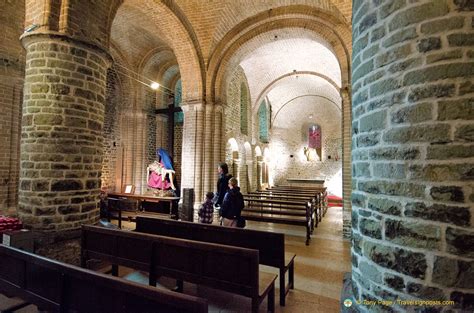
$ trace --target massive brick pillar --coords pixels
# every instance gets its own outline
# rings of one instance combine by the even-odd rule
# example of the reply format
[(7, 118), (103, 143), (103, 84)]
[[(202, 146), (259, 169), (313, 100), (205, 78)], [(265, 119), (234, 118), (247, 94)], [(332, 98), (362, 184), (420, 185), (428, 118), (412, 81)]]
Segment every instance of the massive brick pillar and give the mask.
[(25, 7), (25, 1), (0, 1), (0, 29), (2, 29), (0, 36), (1, 41), (0, 48), (0, 105), (1, 109), (0, 120), (0, 215), (5, 214), (12, 215), (16, 213), (18, 199), (19, 165), (20, 128), (24, 70), (24, 50), (17, 38), (23, 33)]
[(223, 141), (223, 122), (222, 124), (223, 118), (223, 106), (220, 104), (214, 104), (214, 119), (213, 142), (213, 158), (214, 162), (211, 171), (213, 175), (212, 186), (212, 190), (217, 191), (216, 187), (218, 176), (217, 171), (217, 167), (219, 163), (224, 162), (224, 159), (222, 146), (225, 146), (222, 141)]
[(214, 156), (214, 151), (215, 146), (213, 143), (214, 137), (213, 139), (214, 125), (213, 121), (214, 119), (214, 106), (208, 104), (205, 108), (205, 126), (204, 130), (203, 151), (203, 190), (204, 194), (210, 191), (214, 191), (213, 178), (216, 174)]
[(263, 157), (261, 156), (257, 156), (257, 175), (257, 190), (262, 190), (263, 178)]
[(77, 228), (83, 223), (97, 222), (98, 216), (98, 200), (102, 162), (104, 109), (107, 70), (109, 59), (107, 53), (95, 47), (60, 35), (35, 34), (23, 37), (22, 42), (26, 50), (26, 70), (24, 92), (21, 150), (21, 159), (19, 205), (19, 214), (26, 225), (32, 228), (46, 230), (65, 230)]
[(181, 107), (182, 107), (184, 115), (183, 136), (182, 161), (182, 171), (181, 188), (194, 188), (195, 196), (195, 202), (200, 202), (202, 199), (202, 150), (203, 128), (203, 107), (202, 103), (182, 103)]
[(351, 235), (351, 201), (352, 183), (351, 176), (352, 178), (351, 163), (351, 131), (352, 127), (351, 110), (351, 104), (349, 92), (350, 92), (348, 88), (343, 88), (341, 93), (343, 117), (342, 126), (342, 168), (343, 212), (343, 237), (348, 239)]
[[(466, 312), (474, 311), (474, 210), (473, 180), (474, 176), (474, 122), (473, 108), (474, 40), (472, 5), (469, 1), (434, 0), (430, 1), (356, 1), (353, 10), (353, 132), (352, 259), (352, 281), (355, 298), (362, 300), (394, 300), (394, 305), (359, 306), (362, 311), (409, 311), (417, 308), (399, 304), (398, 300), (454, 300), (455, 306), (443, 308)], [(441, 311), (443, 307), (430, 307), (430, 312)]]

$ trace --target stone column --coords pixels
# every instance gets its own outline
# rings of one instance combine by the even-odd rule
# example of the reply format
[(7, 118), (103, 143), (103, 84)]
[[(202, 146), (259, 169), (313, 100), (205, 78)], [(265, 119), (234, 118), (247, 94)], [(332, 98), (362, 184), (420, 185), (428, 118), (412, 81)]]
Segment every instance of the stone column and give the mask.
[(203, 115), (203, 105), (200, 103), (188, 103), (190, 102), (181, 104), (184, 114), (183, 137), (182, 160), (182, 178), (181, 180), (182, 188), (194, 188), (195, 196), (195, 202), (201, 202), (202, 184), (202, 161)]
[(59, 35), (35, 34), (23, 38), (22, 42), (26, 50), (26, 68), (23, 109), (19, 203), (19, 215), (28, 227), (45, 230), (63, 230), (79, 228), (82, 223), (95, 223), (98, 219), (98, 200), (102, 162), (104, 108), (107, 67), (111, 64), (108, 54), (99, 48)]
[(205, 124), (203, 145), (203, 174), (202, 172), (203, 180), (203, 193), (205, 194), (206, 192), (213, 191), (215, 187), (212, 184), (213, 180), (213, 176), (216, 176), (215, 163), (213, 158), (214, 154), (213, 133), (214, 129), (213, 120), (214, 106), (208, 104), (205, 107)]
[(396, 300), (454, 300), (454, 306), (430, 306), (429, 311), (465, 312), (474, 310), (474, 282), (472, 278), (474, 265), (474, 201), (473, 184), (474, 152), (473, 93), (474, 55), (473, 50), (472, 5), (470, 1), (357, 1), (354, 6), (353, 33), (352, 109), (353, 115), (352, 159), (353, 163), (352, 228), (353, 235), (352, 254), (352, 281), (355, 300), (393, 300), (391, 307), (359, 305), (362, 312), (387, 311), (415, 311), (420, 307), (400, 305)]
[(194, 106), (196, 113), (196, 118), (195, 147), (196, 151), (195, 158), (195, 179), (194, 183), (195, 195), (195, 201), (199, 203), (203, 201), (204, 197), (203, 192), (203, 150), (204, 128), (204, 104), (200, 103)]
[(343, 117), (342, 126), (342, 167), (343, 211), (343, 237), (347, 239), (351, 238), (351, 201), (352, 183), (351, 176), (352, 178), (351, 161), (351, 131), (352, 127), (350, 92), (348, 87), (342, 89), (341, 93)]
[(241, 181), (241, 174), (240, 176), (241, 170), (241, 160), (237, 158), (233, 159), (233, 165), (232, 169), (233, 171), (232, 175), (238, 180), (240, 187)]
[(147, 113), (143, 111), (139, 111), (134, 113), (134, 119), (135, 127), (133, 128), (135, 131), (134, 137), (131, 143), (133, 146), (133, 153), (132, 157), (133, 163), (133, 183), (135, 187), (136, 193), (142, 193), (146, 191), (146, 183), (145, 183), (147, 174), (146, 169), (148, 165), (147, 144), (147, 125), (148, 127), (147, 118)]
[(257, 190), (262, 190), (262, 186), (263, 182), (262, 180), (263, 174), (263, 160), (262, 156), (257, 156)]
[(212, 171), (213, 176), (212, 185), (212, 190), (216, 191), (217, 177), (218, 179), (217, 171), (217, 167), (219, 163), (224, 162), (223, 150), (222, 147), (224, 146), (222, 136), (223, 132), (222, 118), (223, 110), (223, 106), (220, 104), (214, 104), (214, 115), (213, 148), (213, 159), (214, 161)]

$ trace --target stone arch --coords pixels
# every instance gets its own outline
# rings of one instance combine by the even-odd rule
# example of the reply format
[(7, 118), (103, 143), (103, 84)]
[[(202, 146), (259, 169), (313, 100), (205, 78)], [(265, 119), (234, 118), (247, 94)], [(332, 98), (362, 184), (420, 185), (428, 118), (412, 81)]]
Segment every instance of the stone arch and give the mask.
[(255, 149), (255, 157), (262, 156), (262, 152), (260, 147), (258, 146), (256, 146)]
[[(313, 7), (297, 5), (298, 6), (281, 7), (273, 10), (270, 16), (267, 14), (258, 14), (250, 19), (242, 22), (229, 32), (216, 47), (211, 56), (209, 63), (209, 68), (207, 76), (208, 85), (207, 94), (211, 96), (212, 101), (216, 101), (223, 97), (225, 90), (223, 84), (226, 68), (232, 55), (243, 45), (248, 41), (258, 35), (272, 30), (293, 27), (298, 27), (310, 30), (318, 34), (331, 43), (341, 68), (342, 85), (345, 86), (350, 82), (351, 34), (349, 27), (332, 16)], [(251, 25), (259, 25), (251, 29), (249, 29)], [(299, 17), (293, 16), (291, 14), (297, 15)]]
[(183, 93), (183, 100), (187, 102), (194, 100), (199, 100), (204, 98), (204, 62), (197, 38), (189, 22), (178, 6), (171, 2), (165, 1), (125, 0), (119, 9), (117, 14), (126, 14), (131, 19), (139, 19), (147, 29), (158, 29), (163, 39), (173, 51), (176, 57), (181, 73)]
[(308, 97), (312, 97), (321, 98), (326, 100), (332, 104), (341, 112), (341, 108), (331, 99), (327, 97), (319, 95), (311, 94), (307, 94), (309, 95), (304, 95), (295, 97), (291, 99), (282, 105), (278, 111), (275, 114), (272, 120), (272, 124), (274, 124), (282, 109), (287, 105), (296, 100), (300, 98)]
[[(223, 38), (232, 36), (239, 31), (235, 26), (241, 24), (246, 27), (255, 23), (260, 15), (273, 16), (279, 15), (282, 13), (291, 13), (291, 10), (309, 12), (316, 10), (328, 18), (332, 18), (348, 25), (350, 24), (351, 10), (351, 4), (352, 0), (338, 0), (338, 6), (334, 5), (332, 0), (293, 0), (290, 7), (287, 0), (273, 0), (271, 1), (260, 1), (257, 6), (252, 7), (248, 6), (244, 10), (235, 7), (240, 5), (238, 1), (228, 1), (222, 10), (220, 22), (216, 28), (216, 31), (212, 39), (213, 43), (211, 51), (221, 42)], [(348, 5), (341, 6), (342, 1), (348, 2)], [(301, 9), (306, 7), (308, 9)]]
[(288, 73), (277, 78), (268, 84), (257, 97), (256, 99), (257, 99), (253, 105), (254, 109), (257, 107), (258, 103), (260, 103), (266, 96), (271, 89), (280, 81), (286, 78), (291, 76), (304, 75), (311, 75), (322, 78), (323, 79), (329, 83), (337, 92), (340, 92), (340, 87), (330, 78), (323, 74), (311, 71), (297, 71), (289, 73)]

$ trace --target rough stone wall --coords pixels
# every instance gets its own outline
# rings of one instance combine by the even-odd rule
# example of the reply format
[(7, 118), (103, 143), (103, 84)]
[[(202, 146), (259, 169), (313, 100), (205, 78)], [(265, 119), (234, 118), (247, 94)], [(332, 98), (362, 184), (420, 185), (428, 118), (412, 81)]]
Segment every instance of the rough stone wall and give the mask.
[[(471, 1), (446, 0), (426, 1), (355, 1), (353, 24), (353, 147), (352, 278), (356, 299), (378, 300), (454, 300), (455, 306), (429, 308), (431, 312), (470, 312), (474, 310), (474, 282), (472, 278), (474, 261), (474, 207), (473, 178), (474, 136), (473, 93), (474, 55), (473, 6)], [(360, 306), (361, 311), (404, 312), (414, 307), (394, 306)]]
[[(229, 170), (231, 171), (232, 162), (234, 163), (235, 173), (239, 180), (239, 185), (243, 193), (246, 193), (252, 186), (256, 186), (256, 171), (252, 170), (253, 166), (249, 167), (250, 171), (246, 165), (246, 159), (252, 160), (252, 158), (254, 148), (251, 149), (249, 157), (245, 149), (244, 145), (246, 142), (250, 144), (252, 143), (253, 132), (258, 128), (253, 127), (254, 123), (247, 120), (247, 135), (241, 132), (241, 95), (242, 85), (249, 87), (243, 69), (239, 66), (233, 73), (228, 82), (226, 94), (226, 105), (224, 108), (224, 142), (227, 143), (230, 138), (234, 138), (237, 142), (238, 150), (238, 160), (233, 160), (227, 148), (226, 159), (225, 161), (229, 164)], [(250, 175), (251, 186), (248, 185), (248, 176)], [(251, 96), (249, 93), (246, 99), (250, 100)], [(247, 109), (251, 107), (250, 102), (247, 107)], [(252, 119), (251, 118), (249, 113), (247, 119)]]
[(104, 106), (108, 60), (100, 52), (66, 38), (46, 35), (34, 35), (23, 39), (27, 52), (22, 125), (19, 212), (24, 224), (32, 228), (47, 230), (63, 230), (77, 228), (83, 223), (93, 223), (99, 218), (97, 205), (100, 186), (100, 175), (102, 166)]
[(0, 41), (0, 106), (2, 109), (2, 114), (0, 114), (0, 215), (5, 214), (15, 214), (18, 198), (19, 174), (19, 152), (20, 130), (21, 113), (23, 86), (24, 68), (25, 57), (23, 49), (18, 39), (23, 32), (24, 16), (25, 12), (24, 1), (0, 1)]

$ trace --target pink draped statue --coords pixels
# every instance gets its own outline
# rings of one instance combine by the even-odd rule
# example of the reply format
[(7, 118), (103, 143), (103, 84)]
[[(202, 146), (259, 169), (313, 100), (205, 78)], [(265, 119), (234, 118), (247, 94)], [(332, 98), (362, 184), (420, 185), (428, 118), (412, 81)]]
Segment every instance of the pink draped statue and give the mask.
[[(172, 170), (168, 170), (164, 168), (163, 164), (157, 161), (155, 161), (148, 166), (147, 170), (149, 175), (148, 178), (148, 186), (155, 189), (165, 190), (170, 189), (176, 189), (173, 183), (173, 179), (172, 174), (175, 172)], [(170, 181), (165, 180), (165, 175), (169, 175)]]

